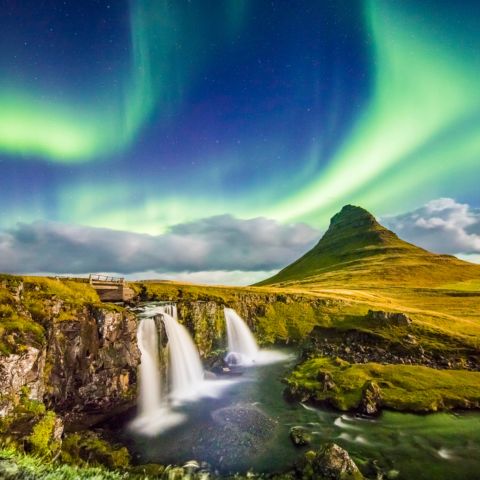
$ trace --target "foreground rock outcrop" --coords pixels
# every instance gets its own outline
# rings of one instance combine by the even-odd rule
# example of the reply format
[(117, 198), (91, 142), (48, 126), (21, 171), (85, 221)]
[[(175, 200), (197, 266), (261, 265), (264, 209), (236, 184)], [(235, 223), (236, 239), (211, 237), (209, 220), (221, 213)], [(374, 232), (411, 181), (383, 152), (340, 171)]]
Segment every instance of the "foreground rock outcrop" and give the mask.
[(68, 429), (87, 426), (132, 405), (136, 396), (136, 373), (140, 358), (136, 340), (136, 317), (124, 309), (105, 306), (96, 301), (95, 293), (82, 284), (68, 283), (48, 279), (20, 281), (15, 277), (6, 277), (0, 288), (2, 299), (2, 353), (0, 357), (0, 416), (4, 418), (15, 413), (22, 400), (38, 402), (63, 419)]
[(307, 452), (302, 462), (299, 463), (298, 469), (302, 479), (308, 480), (310, 479), (339, 480), (362, 480), (364, 477), (353, 460), (349, 456), (348, 452), (335, 443), (328, 443), (322, 447), (317, 451), (311, 451)]

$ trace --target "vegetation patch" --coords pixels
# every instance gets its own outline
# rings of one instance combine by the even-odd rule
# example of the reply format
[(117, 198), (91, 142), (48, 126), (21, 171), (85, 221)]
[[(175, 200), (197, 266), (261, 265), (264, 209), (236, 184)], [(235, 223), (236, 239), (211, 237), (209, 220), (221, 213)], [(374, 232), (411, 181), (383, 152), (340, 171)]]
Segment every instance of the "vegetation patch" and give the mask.
[(381, 407), (400, 411), (429, 412), (459, 408), (480, 408), (480, 373), (460, 370), (441, 370), (420, 366), (394, 365), (384, 365), (376, 363), (358, 364), (351, 364), (340, 359), (316, 358), (299, 365), (286, 380), (288, 392), (295, 397), (332, 406), (343, 411), (356, 410), (360, 407), (366, 386), (374, 382), (380, 388)]
[(130, 463), (130, 456), (126, 447), (113, 446), (102, 438), (96, 433), (92, 431), (85, 431), (68, 435), (63, 441), (61, 459), (67, 464), (84, 466), (88, 465), (93, 466), (105, 466), (114, 469), (123, 469), (129, 467)]
[(0, 449), (0, 478), (7, 480), (24, 480), (28, 479), (35, 480), (116, 480), (131, 478), (127, 473), (111, 471), (101, 467), (82, 467), (46, 462), (40, 457), (32, 455), (22, 454), (12, 449)]

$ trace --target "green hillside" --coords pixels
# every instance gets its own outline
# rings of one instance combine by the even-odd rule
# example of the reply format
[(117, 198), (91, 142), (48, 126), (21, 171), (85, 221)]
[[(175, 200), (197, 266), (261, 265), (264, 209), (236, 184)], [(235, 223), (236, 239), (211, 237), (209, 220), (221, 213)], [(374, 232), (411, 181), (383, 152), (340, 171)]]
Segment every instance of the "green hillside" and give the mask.
[(396, 234), (379, 224), (369, 212), (357, 206), (347, 205), (331, 219), (329, 229), (314, 248), (272, 277), (257, 284), (259, 286), (269, 285), (282, 286), (305, 286), (315, 284), (322, 286), (352, 288), (350, 287), (398, 286), (435, 287), (443, 285), (480, 279), (480, 266), (463, 261), (452, 256), (434, 254), (400, 239)]

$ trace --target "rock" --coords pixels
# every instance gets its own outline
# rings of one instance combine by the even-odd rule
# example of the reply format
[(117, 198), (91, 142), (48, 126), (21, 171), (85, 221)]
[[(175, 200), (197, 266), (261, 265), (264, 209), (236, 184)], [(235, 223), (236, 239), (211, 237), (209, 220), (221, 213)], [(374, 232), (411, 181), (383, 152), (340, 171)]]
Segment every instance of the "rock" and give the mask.
[(414, 335), (410, 334), (408, 334), (404, 337), (404, 341), (407, 343), (414, 345), (418, 343), (417, 340)]
[(317, 374), (317, 380), (322, 383), (322, 388), (324, 392), (326, 391), (333, 390), (336, 386), (331, 376), (328, 372), (324, 372), (322, 371)]
[(292, 442), (295, 446), (303, 446), (311, 444), (312, 437), (311, 433), (303, 427), (299, 426), (295, 426), (290, 429), (289, 435)]
[(52, 435), (52, 439), (57, 442), (61, 442), (63, 433), (64, 431), (64, 423), (62, 418), (57, 416), (55, 418), (53, 431)]
[(204, 429), (194, 432), (185, 432), (172, 443), (170, 452), (175, 455), (177, 443), (181, 443), (184, 438), (192, 442), (192, 434), (195, 447), (194, 456), (227, 469), (232, 468), (249, 469), (252, 458), (264, 454), (275, 437), (276, 422), (254, 405), (246, 403), (242, 403), (214, 410), (211, 415), (213, 421)]
[(367, 319), (375, 321), (385, 325), (406, 326), (410, 325), (413, 321), (404, 313), (377, 311), (369, 310), (366, 316)]
[(75, 319), (52, 323), (47, 348), (47, 363), (50, 367), (47, 379), (48, 389), (44, 398), (48, 406), (63, 414), (67, 424), (81, 424), (87, 426), (116, 413), (122, 408), (132, 405), (135, 400), (136, 371), (140, 360), (140, 353), (137, 346), (136, 337), (137, 322), (134, 316), (127, 312), (110, 311), (102, 308), (83, 308)]
[(374, 460), (370, 459), (367, 463), (366, 467), (365, 468), (365, 474), (369, 477), (367, 478), (371, 478), (375, 480), (383, 480), (385, 479), (385, 475), (383, 471), (379, 465), (377, 460)]
[(34, 400), (41, 400), (44, 392), (43, 371), (45, 363), (45, 350), (36, 348), (32, 346), (27, 346), (24, 352), (1, 357), (0, 366), (0, 417), (6, 415), (11, 412), (17, 403), (22, 388), (28, 392), (28, 398)]
[(387, 472), (387, 477), (385, 477), (389, 480), (393, 480), (398, 478), (400, 474), (401, 473), (397, 470), (392, 469)]
[(356, 480), (363, 479), (363, 476), (354, 462), (350, 457), (347, 451), (334, 443), (329, 443), (320, 449), (315, 460), (316, 469), (320, 474), (329, 479)]
[(377, 383), (372, 380), (370, 380), (365, 383), (362, 393), (362, 398), (358, 410), (362, 413), (368, 415), (375, 415), (380, 412), (381, 404), (381, 390)]
[(335, 443), (327, 443), (317, 451), (308, 451), (301, 462), (297, 466), (297, 471), (303, 480), (314, 480), (318, 479), (331, 480), (362, 480), (364, 478), (354, 461), (351, 459), (347, 451), (343, 449)]

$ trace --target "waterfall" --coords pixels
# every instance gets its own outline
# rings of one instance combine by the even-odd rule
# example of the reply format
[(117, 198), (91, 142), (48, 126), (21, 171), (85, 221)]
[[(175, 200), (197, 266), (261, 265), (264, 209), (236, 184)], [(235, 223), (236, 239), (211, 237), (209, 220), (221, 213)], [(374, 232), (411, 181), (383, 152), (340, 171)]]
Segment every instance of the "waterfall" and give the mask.
[(154, 320), (150, 318), (145, 318), (140, 321), (137, 333), (137, 339), (141, 355), (140, 371), (139, 410), (140, 416), (148, 416), (155, 412), (161, 407), (162, 401), (162, 396), (161, 380), (158, 357), (158, 349), (157, 328)]
[[(177, 306), (172, 304), (151, 306), (145, 309), (138, 327), (137, 338), (141, 354), (140, 373), (139, 405), (137, 418), (130, 424), (132, 429), (142, 434), (153, 436), (165, 431), (185, 421), (185, 415), (174, 410), (184, 401), (192, 401), (204, 396), (214, 397), (219, 395), (221, 390), (232, 383), (230, 381), (220, 380), (205, 380), (203, 368), (198, 351), (187, 329), (177, 321)], [(161, 316), (168, 340), (169, 370), (169, 395), (162, 395), (162, 389), (159, 359), (157, 326), (155, 320), (155, 316)]]
[(162, 385), (159, 361), (158, 334), (155, 317), (160, 314), (164, 315), (165, 309), (170, 308), (172, 313), (176, 315), (176, 309), (169, 306), (161, 306), (147, 307), (143, 313), (143, 317), (138, 326), (137, 337), (138, 344), (141, 354), (139, 390), (138, 415), (129, 426), (133, 430), (146, 436), (155, 436), (185, 421), (185, 415), (175, 411), (167, 404), (167, 399), (162, 393)]
[(283, 361), (293, 357), (280, 351), (264, 349), (260, 350), (253, 335), (245, 321), (231, 308), (225, 308), (224, 311), (226, 322), (228, 342), (228, 353), (224, 360), (231, 366), (236, 366), (263, 365)]
[(254, 337), (248, 326), (240, 316), (231, 308), (224, 308), (224, 314), (226, 321), (228, 344), (228, 354), (226, 358), (227, 363), (239, 365), (240, 364), (250, 364), (254, 363), (259, 353), (259, 349)]
[(168, 339), (170, 378), (170, 397), (175, 400), (185, 400), (194, 398), (198, 396), (203, 386), (204, 380), (204, 373), (199, 354), (197, 349), (193, 341), (186, 328), (175, 319), (176, 309), (172, 307), (167, 310), (172, 314), (165, 313), (162, 315)]

